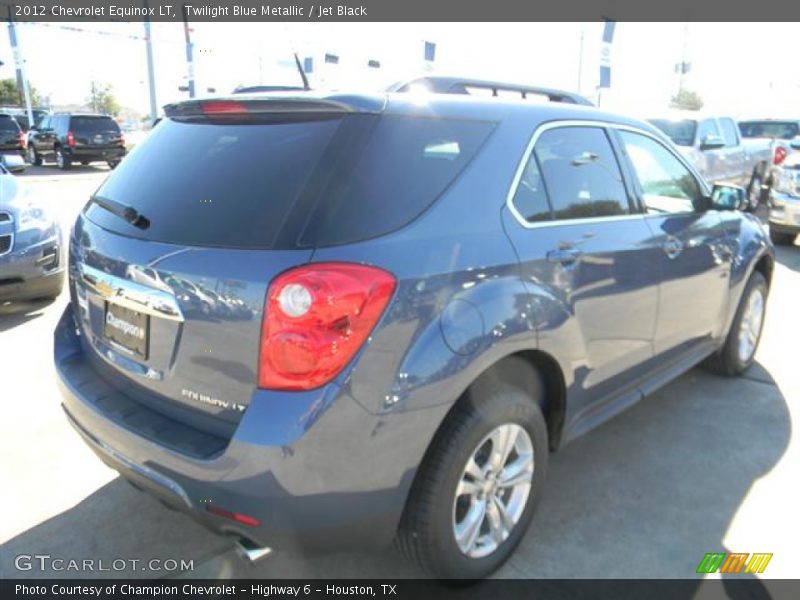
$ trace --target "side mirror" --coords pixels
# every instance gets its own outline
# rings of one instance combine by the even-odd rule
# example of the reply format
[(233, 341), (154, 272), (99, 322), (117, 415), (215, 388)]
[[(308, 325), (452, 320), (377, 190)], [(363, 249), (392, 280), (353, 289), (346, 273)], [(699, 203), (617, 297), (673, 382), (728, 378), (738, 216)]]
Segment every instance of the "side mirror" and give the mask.
[(702, 139), (700, 147), (703, 150), (720, 148), (725, 146), (725, 143), (721, 136), (710, 134)]
[(745, 188), (732, 185), (715, 183), (712, 188), (711, 201), (711, 208), (715, 210), (748, 210), (749, 204)]
[(800, 138), (795, 138), (789, 144), (792, 149), (796, 150), (800, 150)]

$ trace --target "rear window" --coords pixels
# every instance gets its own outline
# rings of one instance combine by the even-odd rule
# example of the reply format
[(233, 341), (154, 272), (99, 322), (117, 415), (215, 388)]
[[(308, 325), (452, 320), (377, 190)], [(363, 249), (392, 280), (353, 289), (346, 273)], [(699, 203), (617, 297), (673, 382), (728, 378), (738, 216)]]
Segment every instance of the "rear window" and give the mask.
[(106, 133), (110, 132), (117, 133), (120, 131), (118, 124), (113, 119), (105, 117), (88, 117), (84, 116), (80, 117), (71, 117), (70, 124), (70, 130), (88, 133)]
[(18, 133), (20, 130), (19, 126), (16, 121), (12, 116), (6, 115), (0, 115), (0, 131), (4, 133), (10, 133), (8, 132)]
[(671, 139), (674, 144), (681, 146), (693, 146), (697, 127), (697, 121), (688, 119), (684, 120), (650, 119), (649, 122), (659, 129)]
[(328, 246), (358, 241), (382, 235), (406, 225), (432, 204), (471, 160), (492, 129), (492, 123), (392, 116), (351, 115), (267, 123), (187, 122), (165, 119), (123, 162), (98, 189), (98, 195), (135, 208), (151, 222), (146, 230), (138, 229), (94, 204), (89, 206), (86, 215), (100, 226), (132, 237), (187, 245), (247, 248), (288, 248)]
[(797, 122), (787, 121), (745, 121), (739, 123), (739, 127), (742, 137), (747, 138), (752, 138), (765, 137), (783, 139), (792, 139), (800, 135), (800, 127)]

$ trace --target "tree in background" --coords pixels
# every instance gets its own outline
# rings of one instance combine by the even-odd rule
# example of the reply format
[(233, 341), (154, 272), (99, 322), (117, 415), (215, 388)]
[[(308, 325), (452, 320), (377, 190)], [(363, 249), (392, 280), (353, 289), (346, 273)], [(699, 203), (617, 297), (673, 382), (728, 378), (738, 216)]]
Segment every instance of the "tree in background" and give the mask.
[[(0, 105), (7, 105), (24, 106), (24, 97), (17, 88), (16, 79), (12, 78), (0, 79)], [(29, 89), (31, 97), (31, 102), (33, 106), (41, 106), (41, 96), (34, 86), (29, 81)]]
[(121, 108), (117, 100), (113, 94), (111, 85), (92, 81), (90, 87), (90, 94), (86, 101), (93, 111), (112, 116), (116, 116), (120, 113)]
[(676, 95), (672, 97), (670, 104), (671, 108), (687, 110), (700, 110), (704, 104), (702, 99), (698, 93), (685, 89), (681, 89)]

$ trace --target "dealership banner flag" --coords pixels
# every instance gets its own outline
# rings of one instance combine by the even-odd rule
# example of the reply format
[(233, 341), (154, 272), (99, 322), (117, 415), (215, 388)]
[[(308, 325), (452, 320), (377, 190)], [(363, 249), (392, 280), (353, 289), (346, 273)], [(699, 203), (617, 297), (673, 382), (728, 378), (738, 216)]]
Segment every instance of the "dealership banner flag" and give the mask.
[(600, 57), (600, 88), (609, 88), (611, 84), (611, 47), (613, 39), (616, 21), (607, 20), (604, 27)]

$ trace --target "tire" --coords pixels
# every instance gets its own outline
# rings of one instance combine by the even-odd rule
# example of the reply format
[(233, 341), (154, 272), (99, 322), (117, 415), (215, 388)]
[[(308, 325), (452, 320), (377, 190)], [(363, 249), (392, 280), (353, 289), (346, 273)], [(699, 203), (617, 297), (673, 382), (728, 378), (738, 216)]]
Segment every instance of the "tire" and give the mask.
[(771, 241), (776, 245), (793, 245), (796, 238), (795, 234), (788, 233), (775, 231), (770, 228), (769, 234)]
[[(735, 316), (723, 347), (706, 361), (705, 365), (709, 370), (725, 376), (736, 376), (740, 375), (750, 368), (754, 362), (756, 353), (763, 329), (763, 324), (766, 311), (766, 302), (768, 295), (768, 289), (766, 280), (760, 272), (754, 271), (748, 281), (741, 298)], [(753, 324), (750, 301), (754, 294), (760, 294), (761, 298), (760, 314), (757, 323)], [(746, 352), (740, 337), (746, 334), (745, 327), (752, 333), (751, 341), (752, 347)]]
[(28, 161), (31, 165), (38, 166), (42, 166), (42, 158), (38, 154), (35, 149), (32, 145), (28, 145), (27, 152), (27, 157)]
[(758, 172), (754, 172), (747, 190), (748, 202), (751, 210), (756, 210), (761, 202), (764, 193), (762, 189), (763, 181), (761, 176)]
[(110, 169), (114, 169), (119, 165), (120, 161), (118, 160), (108, 160), (107, 163)]
[[(475, 579), (487, 577), (508, 559), (526, 531), (540, 497), (546, 473), (549, 449), (546, 424), (537, 401), (541, 399), (543, 389), (537, 375), (536, 382), (538, 391), (533, 398), (521, 389), (496, 380), (473, 387), (448, 416), (433, 441), (415, 479), (398, 532), (397, 545), (405, 556), (415, 562), (426, 572), (441, 579)], [(499, 493), (508, 494), (506, 514), (518, 517), (502, 542), (493, 541), (489, 527), (491, 521), (502, 520), (496, 508), (487, 511), (480, 520), (478, 538), (471, 547), (474, 557), (464, 551), (456, 539), (457, 526), (461, 525), (463, 533), (471, 511), (480, 505), (491, 506), (494, 489), (501, 489), (492, 474), (483, 479), (490, 486), (489, 501), (469, 494), (457, 495), (456, 491), (470, 476), (465, 472), (469, 459), (494, 446), (487, 436), (502, 427), (516, 435), (517, 443), (532, 449), (531, 460), (532, 475), (524, 471), (530, 479), (529, 491), (524, 496), (525, 482)], [(528, 451), (518, 454), (516, 445), (509, 453), (505, 465), (522, 464)], [(489, 463), (475, 458), (473, 464), (489, 469)], [(519, 492), (516, 509), (512, 506), (514, 495)]]
[(56, 164), (60, 170), (67, 170), (71, 168), (71, 161), (68, 157), (64, 155), (62, 149), (59, 147), (55, 147), (55, 156)]
[(84, 160), (80, 161), (80, 162), (82, 166), (88, 166), (90, 163), (90, 161)]

